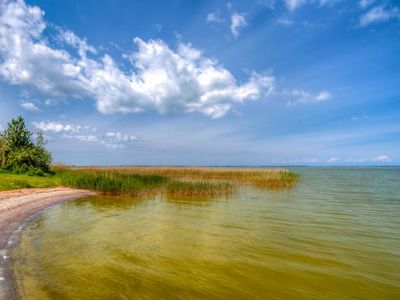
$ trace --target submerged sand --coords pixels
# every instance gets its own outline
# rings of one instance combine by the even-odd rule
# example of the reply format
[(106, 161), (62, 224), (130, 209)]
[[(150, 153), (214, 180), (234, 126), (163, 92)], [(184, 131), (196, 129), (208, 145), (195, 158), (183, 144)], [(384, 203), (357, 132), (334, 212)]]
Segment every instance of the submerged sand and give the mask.
[(11, 234), (18, 229), (23, 220), (32, 215), (47, 207), (60, 202), (72, 200), (96, 194), (93, 192), (84, 190), (61, 187), (57, 188), (39, 189), (24, 189), (0, 192), (0, 300), (5, 299), (5, 290), (7, 283), (7, 279), (6, 269), (2, 268), (7, 260), (7, 256), (6, 252), (7, 244)]

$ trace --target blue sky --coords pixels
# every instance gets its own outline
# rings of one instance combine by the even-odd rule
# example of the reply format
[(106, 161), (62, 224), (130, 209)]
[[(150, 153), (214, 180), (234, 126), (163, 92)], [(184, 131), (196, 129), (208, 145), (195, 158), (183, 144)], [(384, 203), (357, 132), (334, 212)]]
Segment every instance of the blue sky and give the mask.
[(400, 165), (400, 5), (398, 1), (382, 0), (343, 1), (336, 0), (172, 1), (0, 1), (0, 125), (3, 129), (9, 120), (18, 115), (24, 115), (31, 130), (43, 130), (55, 162), (89, 165), (331, 165)]

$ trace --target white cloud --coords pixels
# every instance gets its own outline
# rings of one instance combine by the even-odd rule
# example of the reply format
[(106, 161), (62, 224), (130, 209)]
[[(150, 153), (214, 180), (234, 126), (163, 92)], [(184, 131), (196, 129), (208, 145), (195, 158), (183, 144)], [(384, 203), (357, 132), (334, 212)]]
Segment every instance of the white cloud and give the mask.
[(81, 131), (82, 127), (78, 125), (74, 125), (66, 124), (66, 125), (58, 123), (52, 122), (46, 122), (42, 121), (40, 122), (32, 122), (33, 125), (38, 129), (44, 132), (50, 132), (59, 133), (63, 132), (70, 133), (78, 133)]
[(289, 11), (293, 11), (300, 7), (301, 6), (307, 3), (317, 3), (321, 6), (328, 5), (332, 4), (340, 0), (283, 0), (286, 6)]
[(360, 26), (366, 26), (372, 23), (378, 23), (388, 21), (391, 19), (400, 19), (400, 11), (397, 7), (391, 8), (386, 8), (383, 6), (376, 6), (361, 16), (359, 22)]
[(282, 94), (293, 98), (295, 99), (290, 101), (286, 104), (289, 106), (297, 104), (304, 104), (317, 103), (326, 101), (331, 98), (331, 94), (327, 91), (321, 91), (317, 94), (313, 94), (308, 91), (294, 89), (296, 90), (289, 91), (285, 90)]
[[(133, 39), (139, 50), (130, 55), (131, 69), (125, 72), (119, 68), (112, 58), (106, 54), (100, 58), (94, 58), (95, 49), (70, 31), (60, 31), (58, 38), (76, 50), (77, 55), (64, 49), (51, 47), (43, 33), (46, 27), (43, 11), (38, 7), (26, 5), (22, 0), (17, 2), (5, 2), (1, 3), (0, 28), (0, 76), (13, 84), (25, 85), (33, 87), (45, 95), (55, 98), (78, 98), (87, 97), (95, 99), (98, 110), (103, 113), (124, 113), (154, 110), (162, 114), (173, 113), (196, 112), (215, 118), (225, 115), (235, 103), (258, 99), (270, 94), (274, 87), (274, 77), (253, 72), (247, 82), (238, 83), (231, 73), (215, 60), (205, 57), (203, 53), (189, 44), (180, 43), (176, 50), (170, 49), (166, 43), (160, 40), (150, 40), (146, 42), (139, 38)], [(239, 35), (239, 29), (246, 23), (243, 16), (234, 13), (232, 20), (232, 33)]]
[(296, 21), (292, 19), (290, 19), (286, 17), (280, 17), (282, 18), (278, 18), (275, 22), (276, 25), (280, 25), (288, 27), (292, 27), (294, 26), (298, 27), (313, 28), (317, 27), (318, 25), (311, 23), (308, 21)]
[(350, 158), (346, 160), (343, 162), (350, 163), (363, 163), (369, 161), (365, 158)]
[(208, 14), (206, 18), (206, 22), (209, 23), (221, 23), (225, 21), (224, 19), (220, 17), (220, 13), (218, 10), (217, 12), (213, 12)]
[(376, 1), (374, 0), (359, 0), (359, 5), (363, 8), (365, 8), (369, 6)]
[(339, 161), (339, 158), (335, 157), (330, 157), (332, 158), (329, 158), (327, 162), (330, 163), (334, 163)]
[(73, 139), (85, 142), (97, 143), (99, 142), (98, 138), (94, 135), (82, 135), (78, 134), (74, 135), (69, 134), (65, 134), (61, 137), (69, 139)]
[(106, 137), (113, 141), (120, 142), (124, 142), (133, 141), (137, 140), (137, 137), (133, 135), (131, 135), (123, 134), (119, 132), (107, 132), (106, 135)]
[(319, 92), (315, 98), (316, 102), (324, 101), (329, 99), (331, 96), (331, 94), (329, 92), (325, 91), (321, 91), (320, 94)]
[(234, 38), (236, 38), (238, 37), (240, 33), (240, 29), (244, 28), (247, 24), (246, 20), (243, 14), (240, 14), (236, 12), (232, 12), (231, 17), (231, 22), (230, 29), (232, 34)]
[(25, 109), (29, 111), (34, 111), (32, 112), (40, 111), (40, 110), (34, 103), (30, 102), (23, 101), (20, 106)]
[(46, 122), (43, 121), (39, 122), (31, 122), (36, 128), (44, 132), (59, 134), (61, 138), (66, 139), (75, 140), (87, 143), (95, 143), (113, 149), (120, 149), (124, 148), (128, 144), (139, 140), (136, 136), (122, 133), (117, 131), (113, 132), (108, 132), (104, 134), (98, 134), (96, 128), (89, 126), (74, 125), (68, 124), (64, 124), (53, 122)]
[(135, 136), (131, 135), (123, 134), (119, 132), (108, 132), (102, 136), (97, 136), (93, 134), (63, 134), (61, 138), (67, 139), (71, 139), (80, 141), (88, 143), (95, 143), (111, 149), (121, 149), (125, 148), (127, 144), (131, 143), (139, 139)]
[(59, 40), (77, 49), (78, 49), (79, 53), (81, 56), (86, 56), (87, 52), (95, 53), (97, 52), (95, 48), (89, 45), (88, 44), (86, 40), (82, 39), (75, 35), (72, 31), (66, 30), (60, 30), (59, 37), (58, 35)]
[(388, 155), (381, 155), (373, 159), (376, 162), (382, 162), (380, 163), (386, 162), (390, 162), (391, 160)]
[(296, 9), (303, 4), (306, 3), (306, 0), (284, 0), (285, 3), (287, 8), (288, 8), (288, 10), (292, 11)]

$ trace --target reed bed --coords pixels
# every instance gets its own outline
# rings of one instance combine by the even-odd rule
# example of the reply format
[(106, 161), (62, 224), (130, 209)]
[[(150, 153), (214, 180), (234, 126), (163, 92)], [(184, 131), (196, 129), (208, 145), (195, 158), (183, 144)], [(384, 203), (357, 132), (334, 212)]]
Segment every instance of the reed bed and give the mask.
[(88, 189), (97, 191), (105, 195), (145, 195), (159, 193), (164, 193), (171, 196), (218, 196), (231, 194), (234, 190), (234, 186), (228, 183), (208, 182), (203, 182), (181, 181), (173, 180), (165, 176), (156, 174), (129, 174), (123, 173), (117, 170), (87, 170), (73, 171), (66, 169), (60, 169), (56, 172), (60, 178), (63, 185), (78, 188)]
[(61, 177), (61, 183), (64, 185), (77, 188), (89, 189), (94, 190), (106, 195), (113, 195), (122, 194), (137, 195), (145, 193), (150, 193), (160, 189), (167, 184), (169, 180), (165, 177), (158, 175), (123, 174), (118, 172), (89, 172), (64, 171)]
[[(244, 168), (222, 168), (200, 167), (125, 167), (123, 168), (106, 168), (105, 170), (127, 174), (152, 175), (160, 175), (168, 178), (172, 180), (197, 180), (202, 182), (219, 181), (240, 183), (253, 186), (260, 188), (275, 189), (287, 188), (292, 186), (298, 181), (298, 175), (283, 169)], [(79, 168), (87, 172), (95, 172), (99, 170), (99, 168)]]
[(58, 167), (54, 169), (62, 185), (78, 188), (88, 189), (97, 191), (105, 195), (143, 195), (159, 193), (163, 193), (169, 196), (200, 196), (204, 197), (227, 196), (232, 194), (236, 189), (239, 184), (243, 184), (253, 186), (260, 188), (275, 189), (287, 188), (293, 186), (299, 176), (282, 169), (257, 169), (235, 168), (217, 168), (149, 167), (107, 168), (74, 168)]

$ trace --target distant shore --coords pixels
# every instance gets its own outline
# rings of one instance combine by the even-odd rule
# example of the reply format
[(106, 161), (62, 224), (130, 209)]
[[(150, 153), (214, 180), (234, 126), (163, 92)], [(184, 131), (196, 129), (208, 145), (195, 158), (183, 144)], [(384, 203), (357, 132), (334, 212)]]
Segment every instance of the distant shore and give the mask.
[(22, 222), (27, 218), (45, 208), (60, 202), (73, 200), (96, 194), (93, 192), (85, 190), (60, 187), (55, 188), (37, 189), (23, 189), (0, 192), (0, 300), (6, 299), (6, 289), (9, 283), (8, 284), (9, 275), (5, 266), (7, 262), (7, 255), (6, 250), (8, 241), (12, 233), (17, 230)]

